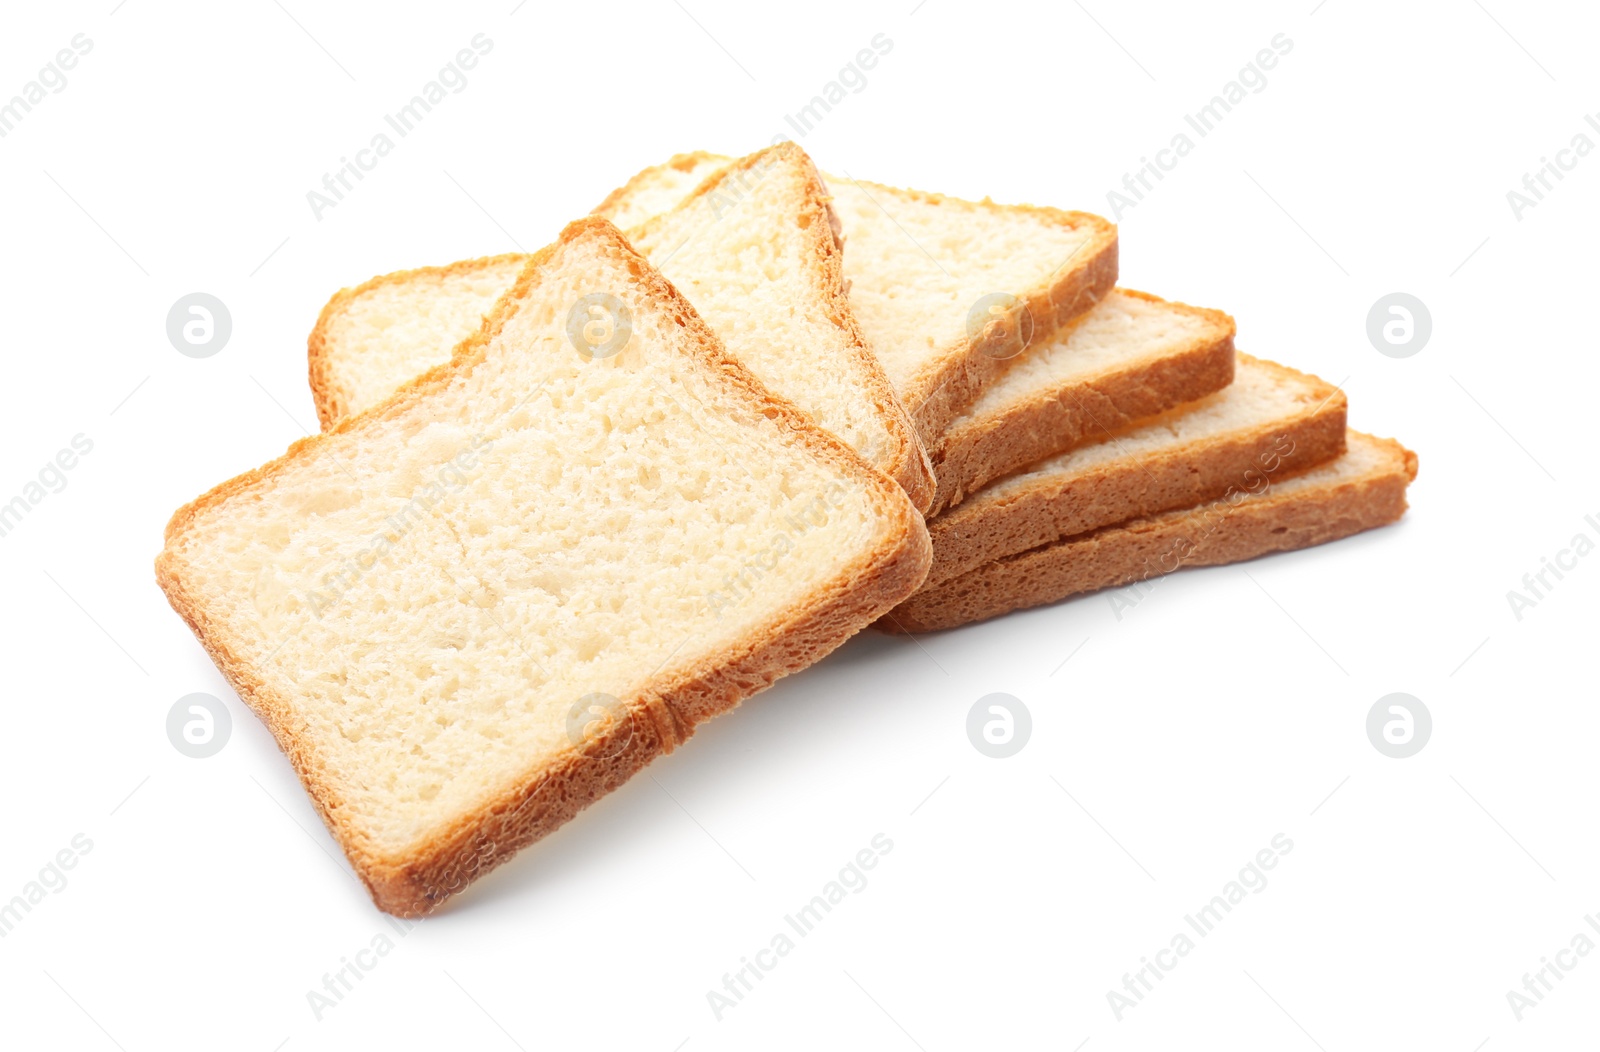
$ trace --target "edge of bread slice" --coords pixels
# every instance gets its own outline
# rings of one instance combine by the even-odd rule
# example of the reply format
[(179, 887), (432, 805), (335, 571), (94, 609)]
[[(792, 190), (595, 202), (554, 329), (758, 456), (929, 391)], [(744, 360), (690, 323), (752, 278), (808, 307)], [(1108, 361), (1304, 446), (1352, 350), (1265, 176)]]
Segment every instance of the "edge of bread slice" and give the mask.
[(1343, 392), (1320, 379), (1279, 364), (1239, 354), (1234, 381), (1221, 391), (1034, 465), (982, 489), (960, 505), (928, 521), (935, 556), (924, 588), (930, 588), (986, 562), (1103, 526), (1207, 500), (1230, 490), (1260, 487), (1274, 474), (1326, 461), (1343, 451), (1348, 403)]
[(992, 480), (1082, 443), (1092, 436), (1108, 434), (1226, 387), (1233, 380), (1235, 322), (1224, 312), (1197, 307), (1118, 287), (1066, 330), (1024, 354), (1014, 367), (988, 386), (973, 405), (953, 421), (930, 452), (938, 488), (927, 515), (937, 515)]
[[(450, 358), (456, 347), (480, 329), (500, 297), (513, 285), (530, 257), (519, 252), (388, 273), (336, 293), (323, 308), (308, 340), (309, 381), (321, 428), (326, 431), (342, 420), (388, 399), (404, 383)], [(347, 349), (352, 339), (361, 342), (357, 353)]]
[[(933, 499), (933, 473), (912, 422), (876, 359), (867, 348), (846, 296), (838, 226), (822, 179), (800, 147), (786, 143), (726, 164), (711, 155), (685, 155), (639, 174), (607, 198), (612, 215), (643, 220), (626, 234), (683, 291), (733, 355), (777, 393), (791, 400), (904, 487), (920, 512)], [(312, 391), (324, 427), (378, 403), (404, 380), (449, 358), (458, 343), (480, 329), (498, 294), (511, 286), (528, 256), (506, 255), (384, 275), (337, 294), (325, 307), (308, 343)], [(781, 298), (774, 291), (798, 273), (805, 278)], [(764, 299), (766, 315), (749, 309)]]
[(846, 295), (839, 227), (822, 180), (805, 151), (792, 143), (783, 143), (739, 159), (714, 173), (674, 207), (629, 229), (628, 238), (685, 295), (734, 356), (776, 393), (787, 398), (902, 486), (920, 511), (933, 497), (933, 472), (909, 417), (875, 357), (867, 349)]
[[(1115, 286), (1118, 264), (1116, 227), (1100, 216), (1040, 206), (967, 200), (823, 173), (846, 243), (844, 263), (851, 304), (870, 348), (883, 366), (926, 447), (932, 448), (945, 428), (979, 397), (985, 385), (1011, 368), (1021, 356), (1089, 310)], [(732, 159), (699, 151), (641, 171), (599, 205), (595, 213), (626, 218), (667, 201), (687, 183), (701, 179)], [(922, 305), (903, 309), (901, 304), (920, 294)], [(986, 264), (976, 264), (986, 251), (991, 255)]]
[(676, 154), (666, 162), (642, 169), (621, 186), (612, 191), (591, 213), (608, 219), (625, 232), (660, 214), (672, 210), (711, 175), (734, 162), (736, 158), (703, 151)]
[(1032, 205), (974, 201), (825, 174), (846, 239), (845, 271), (854, 310), (868, 341), (912, 417), (925, 446), (935, 446), (946, 427), (1031, 348), (1087, 312), (1115, 286), (1118, 270), (1117, 226), (1097, 215)]
[(1395, 522), (1407, 509), (1406, 490), (1417, 474), (1417, 456), (1398, 442), (1349, 431), (1346, 452), (1334, 460), (1273, 483), (1270, 488), (1236, 502), (1224, 499), (1070, 537), (1025, 553), (990, 562), (911, 598), (878, 624), (887, 631), (903, 633), (948, 629), (1102, 589), (1132, 584), (1184, 568), (1236, 563), (1270, 553), (1311, 547)]
[[(291, 446), (284, 456), (219, 486), (174, 513), (155, 567), (157, 582), (242, 699), (268, 726), (379, 908), (402, 916), (422, 915), (688, 738), (698, 724), (827, 654), (920, 584), (931, 556), (923, 522), (901, 489), (744, 370), (682, 296), (606, 221), (590, 217), (567, 226), (556, 243), (535, 254), (488, 321), (450, 360), (403, 385), (389, 401)], [(573, 319), (600, 288), (617, 300), (616, 330), (630, 333), (616, 353), (580, 350)], [(686, 543), (705, 551), (687, 560), (674, 554)]]

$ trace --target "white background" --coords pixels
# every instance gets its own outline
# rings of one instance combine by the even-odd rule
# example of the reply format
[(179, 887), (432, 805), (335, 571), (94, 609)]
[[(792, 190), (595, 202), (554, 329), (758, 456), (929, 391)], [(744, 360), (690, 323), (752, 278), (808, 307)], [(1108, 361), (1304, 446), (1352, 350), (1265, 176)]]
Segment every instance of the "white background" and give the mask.
[[(10, 500), (79, 432), (94, 448), (0, 545), (6, 671), (0, 900), (18, 893), (78, 833), (94, 847), (0, 944), (0, 1044), (89, 1049), (537, 1048), (998, 1048), (1543, 1049), (1593, 1038), (1600, 953), (1586, 958), (1519, 1023), (1505, 998), (1596, 913), (1594, 629), (1600, 558), (1587, 558), (1518, 622), (1505, 596), (1600, 513), (1593, 444), (1596, 155), (1518, 220), (1505, 194), (1580, 131), (1600, 103), (1592, 9), (1495, 1), (1179, 4), (735, 3), (356, 5), (103, 1), (8, 8), (0, 38), (0, 96), (9, 96), (81, 31), (94, 49), (0, 144), (6, 366), (0, 500)], [(1176, 576), (1120, 619), (1101, 595), (913, 641), (870, 634), (738, 710), (416, 928), (321, 1022), (305, 995), (385, 928), (266, 733), (229, 690), (154, 585), (151, 563), (172, 509), (315, 429), (303, 342), (328, 295), (381, 271), (539, 246), (637, 169), (685, 149), (758, 149), (878, 32), (894, 48), (802, 143), (825, 169), (928, 190), (1107, 211), (1106, 194), (1281, 32), (1294, 50), (1121, 224), (1124, 284), (1235, 313), (1242, 348), (1344, 384), (1354, 427), (1402, 438), (1422, 459), (1404, 523), (1321, 549)], [(305, 196), (479, 32), (494, 51), (344, 202), (315, 221)], [(854, 893), (719, 1023), (705, 998), (879, 832), (895, 846)], [(1250, 897), (1119, 1023), (1105, 998), (1279, 832), (1295, 846)], [(1364, 335), (1368, 307), (1395, 290), (1418, 295), (1432, 311), (1433, 339), (1415, 358), (1382, 357)], [(217, 757), (186, 759), (165, 738), (167, 709), (195, 690), (225, 698), (235, 732)], [(231, 308), (232, 341), (206, 361), (179, 356), (164, 334), (168, 307), (199, 290)], [(1432, 710), (1433, 739), (1410, 760), (1380, 756), (1363, 729), (1374, 700), (1401, 690)], [(996, 690), (1025, 700), (1033, 737), (1014, 759), (985, 759), (966, 740), (967, 709)]]

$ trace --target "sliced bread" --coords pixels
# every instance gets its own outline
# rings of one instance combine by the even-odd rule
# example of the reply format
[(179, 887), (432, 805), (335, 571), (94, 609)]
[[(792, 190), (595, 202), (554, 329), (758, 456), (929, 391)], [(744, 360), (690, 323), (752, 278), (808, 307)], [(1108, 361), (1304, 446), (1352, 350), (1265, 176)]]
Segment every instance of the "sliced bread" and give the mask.
[[(357, 287), (340, 290), (324, 307), (308, 341), (310, 385), (323, 431), (388, 399), (397, 389), (426, 370), (449, 360), (456, 347), (477, 332), (499, 298), (514, 285), (530, 256), (514, 253), (396, 272), (375, 277)], [(707, 176), (733, 162), (733, 158), (699, 153), (677, 155), (666, 163), (643, 170), (611, 194), (596, 212), (624, 231), (677, 205)]]
[(925, 446), (936, 445), (944, 429), (979, 397), (984, 387), (1019, 361), (1024, 350), (1086, 313), (1114, 287), (1117, 274), (1117, 228), (1097, 215), (1039, 207), (970, 201), (831, 176), (827, 178), (846, 237), (845, 272), (856, 317), (914, 421)]
[(928, 522), (935, 554), (926, 589), (990, 561), (1113, 523), (1199, 503), (1234, 489), (1254, 489), (1272, 476), (1328, 460), (1344, 450), (1347, 402), (1342, 392), (1317, 378), (1286, 367), (1239, 354), (1233, 383), (1223, 390), (1105, 438), (1038, 463), (982, 489), (961, 504)]
[(630, 241), (682, 292), (739, 361), (779, 395), (787, 398), (882, 471), (901, 483), (918, 509), (926, 508), (934, 492), (931, 468), (906, 412), (875, 357), (866, 348), (846, 296), (837, 226), (820, 176), (800, 147), (787, 142), (734, 162), (709, 177), (674, 208), (629, 230)]
[(889, 632), (919, 632), (946, 629), (1105, 588), (1130, 584), (1185, 567), (1234, 563), (1269, 553), (1309, 547), (1397, 521), (1407, 508), (1406, 489), (1417, 473), (1417, 456), (1398, 443), (1350, 431), (1344, 455), (1297, 475), (1277, 481), (1255, 494), (1241, 492), (1203, 506), (1176, 510), (1062, 539), (1024, 553), (989, 562), (913, 597), (878, 623)]
[(380, 909), (405, 916), (423, 914), (685, 740), (701, 722), (826, 654), (916, 588), (930, 559), (926, 530), (903, 490), (766, 388), (729, 355), (684, 298), (603, 219), (577, 221), (532, 259), (483, 327), (449, 361), (407, 384), (390, 400), (292, 448), (283, 458), (217, 487), (173, 516), (156, 578), (240, 696), (268, 725)]
[(513, 285), (530, 257), (523, 254), (508, 254), (386, 274), (335, 294), (323, 309), (308, 341), (309, 380), (321, 427), (326, 431), (342, 420), (386, 401), (401, 385), (450, 358), (457, 345), (477, 332), (498, 299)]
[[(849, 176), (825, 175), (846, 243), (844, 262), (852, 306), (868, 341), (916, 424), (925, 445), (935, 445), (943, 429), (977, 399), (984, 386), (1010, 368), (1024, 350), (1084, 314), (1114, 287), (1117, 271), (1117, 228), (1099, 216), (1041, 207), (975, 202), (855, 180)], [(596, 214), (632, 219), (641, 203), (658, 204), (678, 187), (729, 160), (713, 154), (680, 155), (667, 164), (642, 172), (600, 204)]]
[(712, 174), (734, 162), (735, 158), (701, 151), (676, 155), (665, 163), (646, 168), (637, 173), (622, 186), (611, 192), (591, 213), (607, 218), (622, 230), (627, 231), (651, 218), (674, 208)]
[(1222, 389), (1233, 379), (1235, 322), (1223, 312), (1192, 307), (1128, 289), (1116, 289), (1065, 331), (1027, 351), (1010, 370), (989, 385), (971, 407), (953, 421), (930, 450), (938, 489), (928, 515), (935, 515), (992, 480), (1098, 436), (1124, 429), (1135, 422)]
[[(689, 197), (679, 192), (686, 175), (670, 163), (612, 196), (617, 214), (642, 215), (647, 207), (669, 201), (667, 211), (629, 232), (630, 240), (684, 293), (737, 359), (774, 391), (790, 400), (904, 487), (919, 510), (926, 508), (934, 492), (931, 468), (909, 418), (875, 357), (867, 351), (845, 294), (837, 227), (820, 177), (800, 147), (785, 143), (725, 166)], [(375, 278), (358, 289), (341, 292), (328, 304), (310, 340), (312, 385), (325, 425), (376, 403), (422, 368), (447, 360), (456, 344), (478, 329), (496, 281), (509, 288), (521, 257), (506, 256)]]

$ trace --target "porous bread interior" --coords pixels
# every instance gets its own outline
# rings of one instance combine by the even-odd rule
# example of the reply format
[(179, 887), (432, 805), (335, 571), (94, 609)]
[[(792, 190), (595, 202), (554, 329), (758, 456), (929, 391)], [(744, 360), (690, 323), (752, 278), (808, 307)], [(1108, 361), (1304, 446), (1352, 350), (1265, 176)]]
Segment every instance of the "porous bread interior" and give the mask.
[(387, 399), (400, 384), (449, 359), (457, 344), (475, 332), (496, 301), (514, 283), (528, 257), (511, 256), (413, 272), (403, 281), (379, 281), (351, 296), (340, 310), (330, 313), (324, 343), (337, 351), (328, 356), (328, 373), (343, 398), (347, 416), (360, 413)]
[(1054, 456), (980, 489), (959, 507), (963, 515), (980, 514), (984, 503), (1003, 501), (1019, 491), (1056, 479), (1067, 478), (1115, 460), (1136, 460), (1169, 453), (1184, 445), (1233, 432), (1258, 428), (1301, 411), (1312, 410), (1327, 397), (1321, 382), (1312, 377), (1240, 354), (1233, 382), (1221, 391), (1186, 404), (1114, 436)]
[(915, 397), (919, 375), (951, 347), (968, 341), (968, 316), (978, 300), (991, 294), (1021, 295), (1044, 285), (1099, 233), (1095, 227), (1052, 222), (1039, 210), (1001, 207), (919, 193), (829, 176), (827, 180), (845, 235), (845, 274), (850, 283), (851, 305), (870, 346), (902, 397)]
[[(918, 373), (935, 365), (943, 351), (968, 339), (968, 313), (981, 297), (994, 293), (1018, 295), (1045, 284), (1097, 231), (1048, 221), (1044, 213), (939, 197), (830, 176), (825, 179), (845, 235), (844, 267), (850, 306), (871, 353), (878, 359), (898, 395), (909, 400), (927, 396), (917, 385)], [(342, 328), (329, 327), (330, 370), (347, 385), (348, 416), (378, 403), (404, 380), (448, 358), (456, 343), (470, 335), (496, 297), (490, 270), (475, 278), (465, 275), (377, 287), (362, 297), (361, 312), (372, 312), (372, 323), (341, 319)], [(643, 171), (595, 210), (625, 230), (675, 207), (706, 178), (734, 160), (717, 154), (692, 154)], [(413, 296), (426, 323), (409, 333), (401, 309)], [(1033, 349), (1011, 368), (1021, 368)]]
[[(754, 410), (690, 350), (681, 321), (641, 294), (618, 244), (581, 239), (563, 245), (471, 368), (453, 368), (425, 398), (410, 392), (381, 410), (319, 439), (312, 456), (290, 456), (222, 500), (202, 499), (170, 529), (163, 570), (201, 603), (209, 632), (286, 704), (352, 839), (372, 857), (403, 858), (434, 831), (567, 758), (578, 747), (567, 725), (575, 701), (598, 692), (626, 701), (677, 670), (704, 666), (795, 605), (881, 541), (885, 521), (869, 487), (842, 474), (780, 420)], [(632, 335), (615, 357), (590, 360), (576, 352), (566, 332), (569, 308), (579, 297), (598, 292), (616, 296), (631, 310)]]
[(1117, 288), (1107, 295), (1072, 327), (1048, 341), (1030, 347), (1007, 372), (987, 386), (976, 402), (951, 424), (951, 431), (1001, 415), (1016, 403), (1033, 402), (1045, 394), (1134, 362), (1164, 357), (1202, 337), (1219, 324), (1220, 315), (1156, 299), (1144, 298)]
[(595, 213), (604, 216), (625, 232), (653, 217), (671, 210), (699, 186), (702, 181), (713, 173), (733, 162), (734, 158), (702, 153), (679, 155), (667, 163), (644, 170)]
[(854, 341), (824, 287), (826, 281), (811, 224), (827, 224), (827, 212), (807, 193), (815, 174), (799, 151), (769, 151), (757, 156), (755, 167), (730, 167), (693, 199), (629, 232), (631, 242), (677, 287), (724, 342), (729, 352), (779, 395), (788, 398), (819, 425), (839, 437), (880, 470), (890, 471), (910, 440), (910, 421), (904, 422), (904, 437), (891, 436), (886, 417), (900, 408), (872, 358)]
[[(968, 313), (980, 298), (997, 292), (1017, 296), (1043, 285), (1098, 233), (1094, 228), (1049, 221), (1049, 213), (929, 195), (831, 175), (824, 175), (845, 237), (844, 265), (852, 309), (872, 350), (902, 397), (914, 396), (917, 376), (945, 350), (968, 339)], [(687, 172), (665, 164), (640, 175), (630, 186), (626, 204), (597, 210), (612, 217), (639, 215), (643, 205), (670, 207), (679, 188), (694, 185), (730, 158), (699, 153)]]

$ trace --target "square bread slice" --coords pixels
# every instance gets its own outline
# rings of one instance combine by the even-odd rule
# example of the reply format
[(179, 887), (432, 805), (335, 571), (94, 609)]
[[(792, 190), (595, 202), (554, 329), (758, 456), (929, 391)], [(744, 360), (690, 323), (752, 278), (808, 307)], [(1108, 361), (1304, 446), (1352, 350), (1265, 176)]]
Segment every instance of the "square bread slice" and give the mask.
[(160, 585), (248, 706), (268, 725), (379, 908), (399, 915), (422, 915), (688, 738), (698, 724), (827, 654), (918, 586), (930, 560), (926, 530), (903, 490), (766, 388), (729, 355), (687, 302), (603, 219), (572, 223), (554, 245), (536, 253), (478, 334), (445, 363), (403, 387), (392, 399), (290, 449), (286, 456), (220, 486), (175, 514), (155, 568)]
[(427, 370), (449, 361), (457, 346), (477, 333), (499, 299), (513, 286), (530, 258), (521, 252), (396, 272), (375, 277), (359, 286), (338, 291), (324, 307), (308, 341), (309, 382), (322, 430), (386, 401), (395, 391)]
[(1218, 392), (1103, 439), (1043, 461), (978, 491), (963, 503), (928, 521), (935, 559), (923, 588), (929, 588), (992, 560), (1104, 526), (1207, 500), (1234, 488), (1246, 490), (1262, 486), (1272, 475), (1328, 460), (1344, 450), (1347, 402), (1343, 392), (1319, 379), (1281, 365), (1239, 354), (1233, 383)]
[(1029, 349), (1010, 370), (989, 385), (971, 407), (953, 421), (930, 451), (938, 490), (927, 515), (935, 516), (992, 480), (1057, 453), (1226, 387), (1234, 377), (1234, 320), (1223, 312), (1197, 308), (1128, 289), (1116, 289), (1064, 332)]
[(1397, 521), (1407, 508), (1406, 489), (1417, 473), (1417, 456), (1397, 442), (1350, 431), (1346, 452), (1330, 462), (1272, 483), (1263, 490), (1095, 530), (988, 563), (920, 593), (897, 608), (879, 625), (891, 632), (920, 632), (947, 629), (1101, 589), (1131, 584), (1186, 567), (1235, 563), (1269, 553), (1310, 547)]
[(800, 147), (787, 142), (738, 160), (710, 176), (674, 208), (628, 230), (630, 241), (677, 287), (724, 342), (730, 353), (779, 395), (787, 398), (903, 487), (919, 510), (927, 507), (934, 489), (931, 468), (908, 415), (876, 358), (867, 350), (846, 296), (838, 228), (821, 177)]
[[(846, 241), (844, 264), (852, 307), (870, 348), (878, 358), (915, 423), (925, 446), (934, 447), (942, 431), (1035, 341), (1043, 340), (1086, 312), (1113, 288), (1117, 273), (1117, 228), (1099, 216), (1044, 207), (976, 202), (824, 174)], [(641, 205), (651, 206), (730, 159), (709, 153), (681, 154), (664, 165), (641, 172), (597, 207), (596, 214), (633, 219)]]
[[(1092, 308), (1114, 286), (1118, 259), (1115, 227), (1096, 216), (1039, 208), (977, 203), (824, 176), (835, 220), (848, 210), (843, 232), (858, 241), (860, 253), (843, 253), (849, 315), (840, 324), (859, 333), (887, 376), (924, 448), (1022, 354)], [(501, 256), (385, 275), (336, 295), (325, 308), (309, 340), (310, 382), (324, 428), (379, 401), (420, 369), (447, 360), (456, 344), (471, 335), (493, 301), (494, 281), (513, 281), (518, 256)], [(720, 155), (693, 152), (640, 172), (595, 210), (626, 228), (668, 210), (734, 160)], [(920, 508), (928, 508), (932, 483), (923, 481), (924, 467), (909, 459), (881, 466), (904, 482)], [(912, 231), (940, 249), (942, 261), (931, 257)], [(714, 212), (739, 199), (722, 193)], [(1040, 253), (1061, 253), (1048, 267)]]
[[(846, 298), (837, 228), (821, 178), (799, 146), (783, 143), (724, 166), (688, 197), (680, 193), (664, 213), (628, 232), (630, 239), (687, 298), (735, 357), (771, 388), (842, 439), (870, 463), (902, 484), (919, 510), (926, 508), (934, 493), (931, 468), (909, 418), (875, 357), (868, 352)], [(505, 256), (386, 276), (337, 295), (325, 309), (308, 345), (313, 387), (325, 424), (371, 404), (423, 368), (447, 360), (455, 345), (476, 330), (496, 281), (509, 288), (518, 256)], [(618, 210), (642, 215), (646, 202), (662, 202), (682, 187), (683, 174), (669, 165), (644, 185)]]

